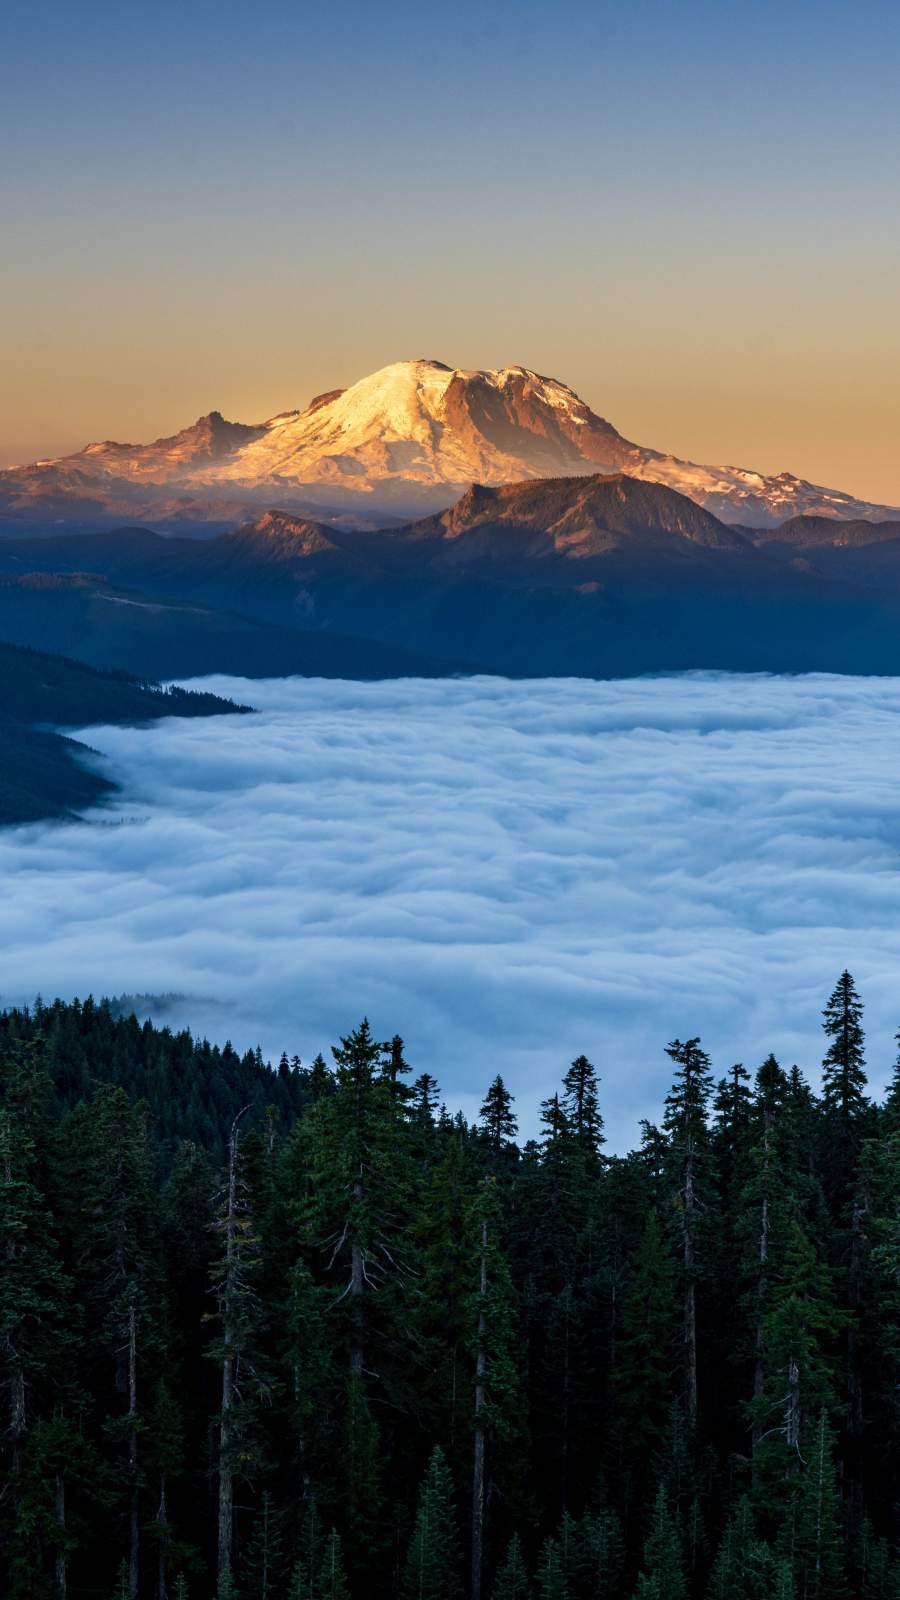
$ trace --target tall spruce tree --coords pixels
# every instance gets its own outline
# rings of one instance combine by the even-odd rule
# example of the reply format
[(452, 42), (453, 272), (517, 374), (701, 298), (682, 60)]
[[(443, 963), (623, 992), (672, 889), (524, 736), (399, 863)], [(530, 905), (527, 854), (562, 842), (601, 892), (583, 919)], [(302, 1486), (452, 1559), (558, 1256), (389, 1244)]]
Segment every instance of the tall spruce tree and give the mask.
[(504, 1559), (497, 1572), (492, 1592), (492, 1600), (531, 1600), (531, 1587), (520, 1538), (514, 1533), (509, 1543)]
[(682, 1263), (683, 1315), (683, 1360), (687, 1422), (694, 1429), (698, 1418), (698, 1370), (696, 1288), (700, 1264), (698, 1258), (701, 1212), (710, 1203), (704, 1196), (708, 1142), (707, 1112), (712, 1082), (708, 1055), (700, 1048), (700, 1039), (692, 1038), (683, 1043), (677, 1039), (667, 1047), (667, 1053), (675, 1065), (675, 1081), (666, 1099), (665, 1130), (669, 1140), (668, 1165), (678, 1210)]
[(572, 1063), (564, 1077), (562, 1104), (571, 1136), (584, 1159), (590, 1163), (596, 1162), (604, 1140), (602, 1116), (600, 1112), (597, 1071), (585, 1055), (580, 1055)]
[(445, 1458), (439, 1447), (434, 1447), (420, 1491), (417, 1515), (404, 1569), (401, 1590), (402, 1600), (460, 1600), (463, 1590), (460, 1572), (461, 1554), (456, 1522), (452, 1482)]
[(480, 1124), (485, 1138), (494, 1156), (499, 1158), (515, 1140), (518, 1124), (512, 1108), (514, 1099), (505, 1086), (502, 1077), (498, 1074), (489, 1086), (480, 1110)]
[(657, 1494), (649, 1529), (644, 1545), (642, 1561), (635, 1600), (687, 1600), (688, 1593), (683, 1554), (677, 1527), (669, 1508), (665, 1489), (661, 1486)]

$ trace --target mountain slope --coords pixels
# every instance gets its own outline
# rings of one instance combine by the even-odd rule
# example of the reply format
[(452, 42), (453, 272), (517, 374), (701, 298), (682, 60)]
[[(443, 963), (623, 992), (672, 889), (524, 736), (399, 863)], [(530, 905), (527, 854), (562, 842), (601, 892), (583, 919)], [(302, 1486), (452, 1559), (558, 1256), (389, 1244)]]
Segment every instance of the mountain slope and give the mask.
[(143, 722), (165, 716), (203, 716), (247, 710), (214, 695), (177, 689), (165, 690), (120, 672), (98, 672), (78, 662), (0, 642), (0, 824), (70, 816), (111, 796), (116, 786), (93, 765), (84, 761), (92, 754), (86, 745), (50, 730), (50, 726), (78, 727), (94, 723)]
[(349, 387), (318, 396), (304, 409), (285, 412), (258, 424), (231, 423), (214, 411), (181, 432), (144, 446), (102, 441), (73, 455), (0, 471), (0, 527), (55, 522), (86, 528), (131, 518), (169, 529), (234, 527), (262, 505), (378, 527), (387, 519), (442, 511), (472, 482), (496, 487), (525, 479), (621, 473), (678, 490), (726, 521), (765, 527), (797, 514), (866, 519), (885, 515), (890, 509), (809, 483), (789, 473), (767, 476), (745, 468), (700, 466), (628, 441), (565, 384), (518, 366), (494, 370), (460, 370), (431, 359), (395, 362)]
[(172, 599), (170, 595), (114, 585), (98, 574), (31, 571), (23, 574), (0, 573), (0, 639), (24, 647), (52, 649), (99, 669), (122, 668), (143, 678), (187, 678), (217, 673), (253, 678), (295, 675), (366, 680), (408, 676), (435, 677), (453, 670), (453, 664), (397, 645), (342, 634), (318, 632), (262, 620), (227, 609)]
[[(0, 542), (0, 619), (4, 583), (38, 571), (97, 574), (122, 598), (141, 597), (137, 615), (208, 612), (241, 612), (234, 624), (297, 638), (299, 648), (330, 647), (338, 674), (351, 636), (383, 651), (509, 675), (619, 676), (639, 672), (710, 668), (737, 670), (887, 672), (900, 671), (900, 597), (867, 588), (846, 575), (831, 575), (818, 561), (760, 543), (664, 486), (619, 475), (531, 482), (499, 488), (473, 487), (450, 511), (394, 529), (369, 533), (324, 527), (281, 511), (270, 511), (237, 531), (206, 541), (162, 537), (140, 529), (90, 535)], [(106, 604), (95, 583), (94, 606)]]

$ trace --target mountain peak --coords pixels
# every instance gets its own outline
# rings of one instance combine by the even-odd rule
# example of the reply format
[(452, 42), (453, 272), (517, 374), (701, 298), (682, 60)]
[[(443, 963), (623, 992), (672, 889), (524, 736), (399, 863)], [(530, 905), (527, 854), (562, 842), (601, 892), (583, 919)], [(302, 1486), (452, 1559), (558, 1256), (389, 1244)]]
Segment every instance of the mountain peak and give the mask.
[(582, 555), (625, 542), (666, 543), (681, 541), (711, 549), (752, 550), (751, 541), (676, 490), (621, 474), (576, 478), (567, 477), (493, 487), (474, 484), (451, 509), (421, 525), (454, 541), (479, 529), (513, 529), (534, 534), (545, 533), (559, 550)]
[(890, 509), (815, 485), (786, 471), (771, 476), (739, 467), (700, 466), (631, 442), (566, 384), (518, 363), (494, 369), (457, 369), (435, 358), (414, 358), (388, 364), (346, 388), (318, 393), (304, 411), (285, 411), (256, 426), (232, 422), (214, 409), (180, 432), (143, 446), (104, 441), (74, 455), (0, 473), (0, 514), (24, 519), (35, 512), (59, 520), (68, 505), (81, 521), (87, 504), (95, 515), (155, 521), (161, 505), (178, 519), (236, 524), (269, 504), (331, 520), (381, 525), (443, 510), (473, 484), (494, 488), (528, 481), (625, 476), (674, 489), (723, 521), (766, 528), (798, 514), (870, 520), (896, 516)]

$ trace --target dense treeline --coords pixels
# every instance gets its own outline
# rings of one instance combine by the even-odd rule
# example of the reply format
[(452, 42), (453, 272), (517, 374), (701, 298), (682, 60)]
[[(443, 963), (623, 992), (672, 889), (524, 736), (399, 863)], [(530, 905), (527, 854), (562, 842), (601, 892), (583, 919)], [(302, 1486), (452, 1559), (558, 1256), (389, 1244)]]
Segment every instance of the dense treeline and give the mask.
[(861, 1003), (846, 973), (827, 1003), (822, 1095), (769, 1055), (753, 1073), (736, 1064), (717, 1082), (698, 1039), (671, 1043), (672, 1084), (659, 1125), (643, 1124), (640, 1148), (624, 1158), (605, 1154), (598, 1073), (582, 1055), (541, 1108), (541, 1137), (518, 1146), (514, 1100), (498, 1076), (488, 1087), (477, 1127), (443, 1110), (434, 1078), (410, 1071), (400, 1038), (381, 1044), (365, 1023), (308, 1067), (216, 1050), (89, 1003), (10, 1011), (0, 1018), (0, 1343), (4, 1402), (0, 1588), (10, 1599), (341, 1600), (379, 1595), (424, 1600), (881, 1600), (900, 1596), (896, 1475), (900, 1436), (900, 1067), (881, 1107), (866, 1095)]
[(207, 716), (248, 710), (212, 694), (146, 681), (117, 670), (97, 670), (81, 662), (0, 641), (0, 824), (33, 822), (52, 817), (69, 817), (111, 798), (116, 784), (83, 759), (90, 751), (82, 744), (51, 730), (102, 723), (140, 722), (170, 716)]

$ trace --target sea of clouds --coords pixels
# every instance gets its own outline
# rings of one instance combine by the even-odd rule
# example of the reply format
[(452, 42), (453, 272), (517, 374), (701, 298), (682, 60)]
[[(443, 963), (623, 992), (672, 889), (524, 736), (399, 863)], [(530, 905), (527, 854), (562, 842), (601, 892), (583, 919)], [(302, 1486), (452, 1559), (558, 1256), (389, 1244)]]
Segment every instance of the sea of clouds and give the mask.
[(880, 1090), (891, 1071), (900, 1008), (900, 679), (699, 675), (611, 682), (482, 679), (373, 683), (207, 679), (203, 684), (258, 708), (256, 716), (164, 721), (150, 728), (95, 728), (82, 733), (123, 788), (119, 800), (87, 821), (0, 831), (3, 1000), (134, 993), (174, 997), (148, 1008), (157, 1019), (242, 1046), (309, 1057), (368, 1014), (378, 1034), (403, 1033), (412, 1067), (437, 1075), (450, 1105), (474, 1115), (485, 1085), (498, 1070), (514, 1089), (526, 1133), (536, 1130), (537, 1108), (576, 1053), (587, 1052), (601, 1071), (610, 1145), (623, 1150), (635, 1140), (640, 1116), (656, 1116), (669, 1079), (665, 1043), (699, 1033), (719, 1073), (737, 1058), (754, 1068), (769, 1050), (818, 1074), (821, 1008), (839, 971), (849, 965), (866, 1001), (871, 1081)]

